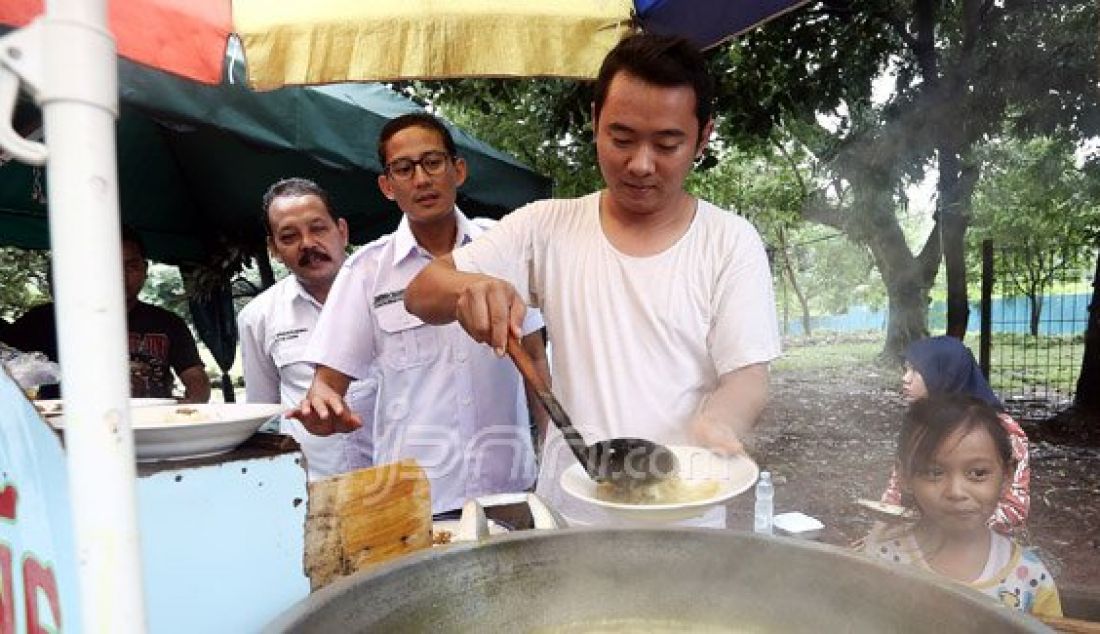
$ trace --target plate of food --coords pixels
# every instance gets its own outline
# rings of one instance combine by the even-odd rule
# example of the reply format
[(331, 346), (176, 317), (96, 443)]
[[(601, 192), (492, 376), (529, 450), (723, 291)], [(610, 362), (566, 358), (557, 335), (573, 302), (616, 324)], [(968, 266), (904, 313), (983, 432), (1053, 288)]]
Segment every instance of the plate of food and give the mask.
[(572, 464), (561, 476), (561, 486), (566, 493), (581, 501), (598, 506), (627, 519), (663, 522), (685, 519), (701, 515), (714, 506), (725, 502), (753, 486), (759, 474), (759, 469), (755, 462), (746, 455), (720, 456), (704, 448), (684, 446), (668, 446), (676, 457), (679, 467), (677, 473), (657, 483), (640, 486), (621, 487), (606, 483), (598, 484), (590, 478), (579, 463)]
[[(64, 404), (62, 399), (38, 399), (33, 401), (35, 408), (44, 416), (58, 416), (64, 413)], [(173, 398), (147, 398), (129, 398), (130, 407), (134, 408), (164, 405), (174, 405), (179, 402)]]
[[(131, 408), (136, 458), (141, 462), (204, 457), (232, 451), (272, 418), (280, 415), (286, 408), (280, 405), (268, 404), (173, 404)], [(64, 429), (64, 415), (48, 417), (49, 422), (57, 429)]]

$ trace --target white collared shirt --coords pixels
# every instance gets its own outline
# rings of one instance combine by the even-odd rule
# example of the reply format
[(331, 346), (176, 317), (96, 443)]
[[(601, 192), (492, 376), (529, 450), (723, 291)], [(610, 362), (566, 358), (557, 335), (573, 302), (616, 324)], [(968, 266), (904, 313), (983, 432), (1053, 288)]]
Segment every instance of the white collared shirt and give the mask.
[[(417, 244), (406, 219), (402, 220), (396, 232), (363, 247), (346, 261), (329, 295), (304, 358), (355, 377), (378, 376), (379, 388), (373, 420), (375, 465), (414, 457), (431, 480), (433, 513), (460, 508), (468, 498), (494, 493), (523, 491), (533, 483), (536, 473), (523, 384), (510, 360), (496, 357), (489, 347), (473, 341), (457, 323), (431, 327), (406, 311), (402, 295), (410, 282), (433, 257)], [(485, 230), (456, 210), (458, 225), (457, 246), (462, 246)], [(523, 326), (525, 335), (543, 327), (540, 313), (530, 310)]]
[[(303, 359), (307, 343), (321, 313), (321, 304), (305, 290), (293, 275), (289, 275), (250, 301), (239, 313), (238, 320), (247, 401), (253, 403), (280, 403), (289, 407), (298, 407), (313, 380), (314, 366)], [(367, 377), (351, 384), (346, 399), (347, 405), (363, 419), (364, 429), (352, 433), (322, 437), (309, 434), (297, 420), (283, 418), (280, 430), (292, 435), (301, 447), (306, 459), (308, 478), (312, 480), (372, 465), (372, 435), (369, 430), (377, 384), (375, 379)]]

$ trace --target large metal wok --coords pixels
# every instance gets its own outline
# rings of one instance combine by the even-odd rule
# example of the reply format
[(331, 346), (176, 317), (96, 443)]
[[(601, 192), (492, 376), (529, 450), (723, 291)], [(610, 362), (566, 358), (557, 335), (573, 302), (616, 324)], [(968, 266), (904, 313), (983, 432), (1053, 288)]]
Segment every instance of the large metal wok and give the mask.
[(923, 573), (881, 564), (840, 550), (811, 543), (704, 529), (569, 530), (531, 531), (421, 553), (336, 582), (293, 607), (267, 629), (274, 632), (514, 632), (609, 619), (640, 618), (678, 622), (701, 628), (718, 626), (753, 632), (1048, 632), (1041, 623), (1001, 607), (981, 595)]

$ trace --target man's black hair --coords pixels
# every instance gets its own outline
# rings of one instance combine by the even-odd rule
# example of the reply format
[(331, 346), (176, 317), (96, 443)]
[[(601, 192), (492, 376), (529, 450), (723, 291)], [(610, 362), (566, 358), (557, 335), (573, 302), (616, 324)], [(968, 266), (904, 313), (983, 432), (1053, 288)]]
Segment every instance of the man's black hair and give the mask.
[(594, 115), (598, 120), (614, 76), (625, 73), (650, 84), (665, 87), (689, 86), (693, 89), (696, 101), (695, 112), (698, 123), (699, 144), (707, 140), (702, 138), (703, 129), (713, 115), (714, 84), (701, 53), (690, 41), (681, 37), (651, 34), (637, 34), (622, 40), (605, 57), (596, 80), (594, 99)]
[(132, 227), (128, 225), (123, 225), (121, 228), (121, 243), (124, 244), (128, 243), (134, 246), (142, 258), (146, 259), (146, 253), (145, 246), (140, 234)]
[(443, 141), (446, 153), (453, 159), (458, 157), (456, 144), (449, 130), (440, 119), (430, 114), (422, 112), (416, 112), (399, 116), (387, 122), (380, 131), (377, 147), (377, 151), (380, 164), (385, 167), (388, 161), (386, 153), (386, 147), (390, 139), (399, 132), (410, 127), (419, 127), (433, 131), (439, 134)]

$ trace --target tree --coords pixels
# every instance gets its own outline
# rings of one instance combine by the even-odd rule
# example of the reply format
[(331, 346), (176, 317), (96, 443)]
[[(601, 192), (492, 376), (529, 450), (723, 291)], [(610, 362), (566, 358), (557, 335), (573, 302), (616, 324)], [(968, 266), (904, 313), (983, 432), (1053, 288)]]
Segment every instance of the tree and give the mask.
[(865, 248), (852, 244), (835, 232), (807, 225), (800, 214), (815, 178), (803, 152), (797, 145), (780, 142), (769, 146), (759, 147), (750, 152), (734, 148), (719, 148), (713, 168), (697, 172), (689, 179), (688, 188), (703, 198), (744, 215), (756, 225), (769, 249), (785, 327), (789, 320), (788, 290), (798, 303), (804, 335), (812, 334), (811, 314), (825, 312), (832, 313), (844, 311), (866, 286), (872, 267)]
[(1076, 389), (1073, 408), (1075, 415), (1100, 423), (1100, 389), (1096, 389), (1100, 382), (1100, 248), (1096, 255), (1096, 264), (1093, 282), (1093, 292), (1089, 308), (1089, 319), (1086, 327), (1084, 355)]
[(986, 167), (974, 198), (974, 229), (969, 242), (976, 247), (984, 238), (1011, 250), (1011, 264), (1005, 268), (1013, 285), (1029, 300), (1030, 334), (1038, 335), (1043, 297), (1056, 272), (1067, 267), (1087, 267), (1085, 259), (1091, 255), (1092, 235), (1100, 229), (1100, 201), (1093, 195), (1086, 170), (1075, 167), (1075, 146), (1069, 139), (1047, 136), (1040, 136), (1026, 140), (1000, 138), (988, 143), (979, 153)]
[[(970, 218), (972, 195), (983, 167), (974, 152), (978, 142), (1009, 125), (1016, 135), (1030, 135), (1061, 129), (1081, 139), (1098, 130), (1095, 53), (1096, 9), (1088, 0), (962, 0), (958, 1), (828, 0), (791, 14), (747, 35), (714, 60), (721, 78), (719, 98), (724, 137), (756, 143), (781, 131), (799, 138), (834, 179), (806, 201), (804, 218), (839, 229), (870, 249), (887, 288), (889, 308), (886, 353), (897, 357), (911, 339), (927, 334), (927, 297), (942, 258), (946, 265), (948, 294), (948, 333), (962, 335), (967, 321), (965, 234)], [(916, 253), (910, 251), (895, 213), (905, 207), (904, 188), (934, 169), (937, 183), (935, 225)], [(874, 86), (888, 80), (894, 85), (888, 97), (875, 97)], [(823, 113), (832, 113), (833, 123), (822, 121)]]

